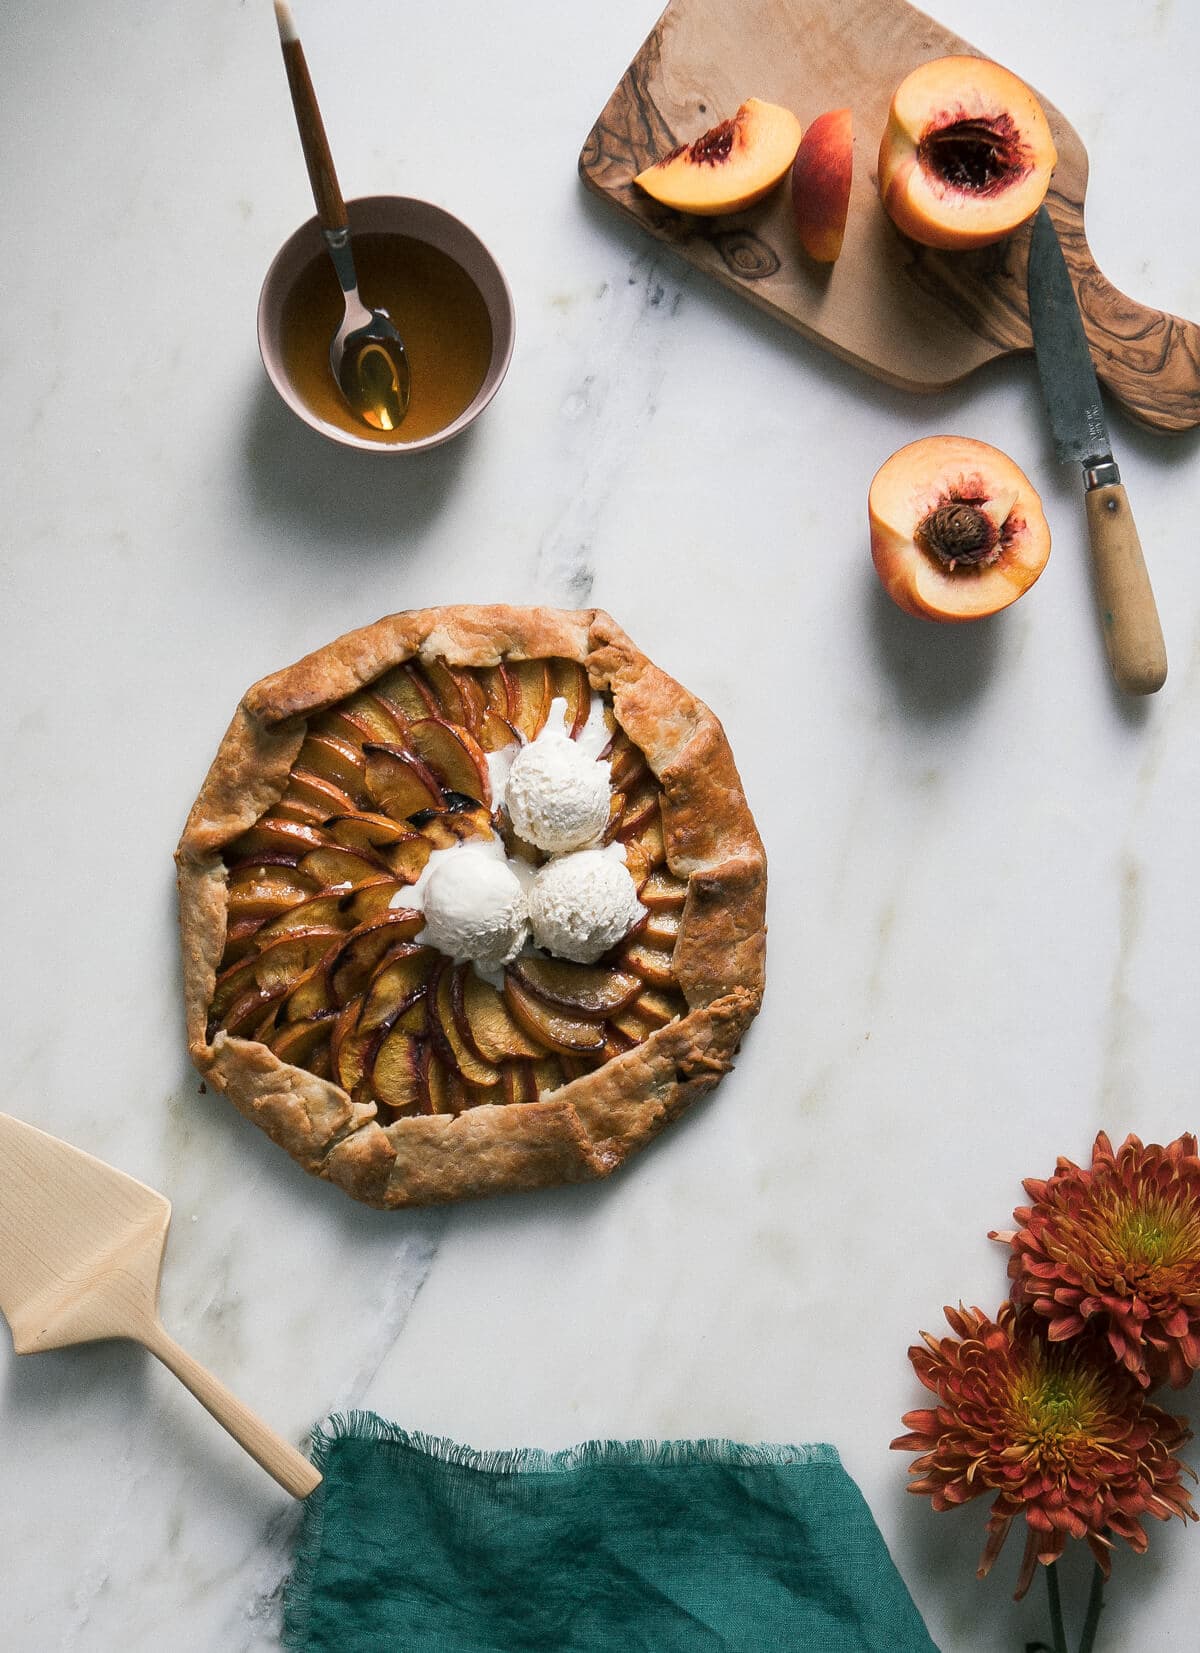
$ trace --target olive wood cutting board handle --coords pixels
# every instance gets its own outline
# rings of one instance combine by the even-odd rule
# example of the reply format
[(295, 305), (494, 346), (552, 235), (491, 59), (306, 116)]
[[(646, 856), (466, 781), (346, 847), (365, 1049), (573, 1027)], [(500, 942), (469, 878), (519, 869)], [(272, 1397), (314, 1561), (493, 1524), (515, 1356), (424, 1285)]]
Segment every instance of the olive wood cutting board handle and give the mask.
[[(596, 122), (578, 162), (584, 182), (650, 234), (672, 245), (687, 261), (838, 356), (905, 390), (934, 391), (956, 384), (988, 360), (1033, 349), (1025, 291), (1029, 230), (977, 252), (945, 253), (917, 246), (895, 230), (878, 200), (876, 155), (892, 94), (901, 79), (919, 63), (945, 55), (981, 53), (903, 0), (718, 0), (671, 0)], [(710, 219), (681, 215), (656, 203), (631, 183), (638, 171), (734, 111), (748, 95), (785, 105), (806, 124), (827, 109), (851, 106), (855, 124), (855, 170), (844, 251), (834, 266), (812, 264), (798, 246), (786, 185), (745, 213)], [(1089, 167), (1083, 143), (1061, 113), (1042, 97), (1059, 156), (1047, 203), (1070, 268), (1099, 378), (1134, 418), (1165, 431), (1200, 425), (1200, 326), (1126, 298), (1098, 272), (1082, 222)]]

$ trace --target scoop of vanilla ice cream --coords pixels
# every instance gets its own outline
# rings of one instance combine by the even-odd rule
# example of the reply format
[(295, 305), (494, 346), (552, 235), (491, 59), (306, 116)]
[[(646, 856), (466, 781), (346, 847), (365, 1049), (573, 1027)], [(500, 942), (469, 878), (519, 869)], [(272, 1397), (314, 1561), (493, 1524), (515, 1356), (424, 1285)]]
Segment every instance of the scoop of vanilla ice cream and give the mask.
[(506, 783), (505, 803), (515, 831), (522, 839), (551, 854), (578, 849), (597, 840), (609, 822), (611, 764), (588, 755), (562, 730), (547, 724), (534, 740), (520, 750), (513, 761)]
[(522, 884), (505, 860), (497, 858), (483, 846), (463, 845), (446, 854), (433, 869), (423, 891), (423, 907), (426, 923), (419, 939), (454, 958), (469, 959), (486, 966), (497, 966), (509, 962), (521, 950), (528, 932), (528, 905)]
[(529, 891), (529, 909), (535, 943), (550, 953), (580, 963), (592, 963), (627, 934), (643, 912), (634, 883), (624, 862), (606, 851), (586, 849), (551, 860), (538, 873)]

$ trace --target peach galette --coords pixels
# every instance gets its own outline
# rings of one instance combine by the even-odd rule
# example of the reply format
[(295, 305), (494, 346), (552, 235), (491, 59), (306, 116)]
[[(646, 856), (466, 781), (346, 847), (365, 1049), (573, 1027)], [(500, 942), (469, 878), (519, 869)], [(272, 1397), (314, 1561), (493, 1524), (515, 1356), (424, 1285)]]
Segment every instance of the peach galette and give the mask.
[(379, 1207), (429, 1203), (605, 1176), (719, 1079), (759, 1006), (763, 986), (765, 857), (717, 718), (645, 658), (602, 611), (459, 607), (400, 613), (347, 636), (254, 686), (241, 702), (190, 815), (177, 852), (190, 1052), (200, 1070), (310, 1172)]

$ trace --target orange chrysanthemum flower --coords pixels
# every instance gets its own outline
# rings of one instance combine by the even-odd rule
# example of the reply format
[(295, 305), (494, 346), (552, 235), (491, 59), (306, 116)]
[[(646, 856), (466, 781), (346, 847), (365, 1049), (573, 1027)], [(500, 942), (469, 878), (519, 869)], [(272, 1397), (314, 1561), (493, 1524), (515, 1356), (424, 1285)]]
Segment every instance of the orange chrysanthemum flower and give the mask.
[(955, 1337), (936, 1338), (926, 1334), (908, 1353), (919, 1379), (937, 1398), (937, 1408), (912, 1411), (902, 1419), (909, 1432), (890, 1443), (894, 1449), (918, 1451), (908, 1491), (930, 1496), (934, 1510), (946, 1510), (988, 1493), (994, 1494), (978, 1576), (986, 1576), (1016, 1518), (1023, 1515), (1029, 1529), (1016, 1595), (1025, 1595), (1039, 1562), (1047, 1565), (1060, 1557), (1068, 1537), (1086, 1540), (1105, 1576), (1109, 1574), (1112, 1540), (1122, 1538), (1139, 1554), (1147, 1547), (1144, 1517), (1196, 1519), (1175, 1452), (1191, 1435), (1186, 1423), (1149, 1403), (1134, 1378), (1108, 1358), (1103, 1342), (1090, 1337), (1052, 1344), (1038, 1318), (1006, 1301), (993, 1322), (978, 1309), (944, 1310)]
[(1077, 1336), (1092, 1321), (1106, 1332), (1113, 1354), (1144, 1387), (1164, 1381), (1181, 1388), (1200, 1365), (1200, 1162), (1195, 1135), (1184, 1134), (1165, 1148), (1128, 1136), (1117, 1152), (1103, 1131), (1096, 1138), (1090, 1168), (1082, 1168), (1062, 1157), (1049, 1181), (1029, 1179), (1023, 1185), (1033, 1204), (1013, 1212), (1019, 1229), (991, 1235), (1011, 1245), (1009, 1272), (1015, 1302), (1026, 1303), (1048, 1320), (1047, 1334), (1053, 1342)]

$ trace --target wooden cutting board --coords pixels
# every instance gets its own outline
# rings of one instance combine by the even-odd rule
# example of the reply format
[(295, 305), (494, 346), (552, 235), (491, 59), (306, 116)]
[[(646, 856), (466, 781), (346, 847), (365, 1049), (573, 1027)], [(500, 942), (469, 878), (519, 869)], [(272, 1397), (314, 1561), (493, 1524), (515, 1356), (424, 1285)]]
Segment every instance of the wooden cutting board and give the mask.
[[(918, 63), (947, 54), (982, 54), (901, 0), (677, 0), (671, 1), (595, 123), (579, 159), (585, 183), (697, 267), (843, 359), (900, 388), (930, 392), (950, 386), (990, 359), (1032, 349), (1026, 297), (1028, 228), (989, 249), (950, 254), (919, 247), (899, 234), (881, 208), (876, 189), (878, 147), (894, 87)], [(636, 172), (733, 113), (748, 95), (787, 106), (806, 124), (823, 111), (849, 105), (855, 121), (855, 174), (844, 251), (832, 267), (810, 262), (797, 245), (787, 184), (747, 212), (714, 219), (675, 214), (632, 185)], [(1133, 416), (1166, 431), (1200, 425), (1200, 327), (1126, 298), (1096, 269), (1082, 223), (1089, 163), (1082, 142), (1061, 113), (1042, 97), (1060, 158), (1047, 200), (1072, 271), (1099, 377)]]

